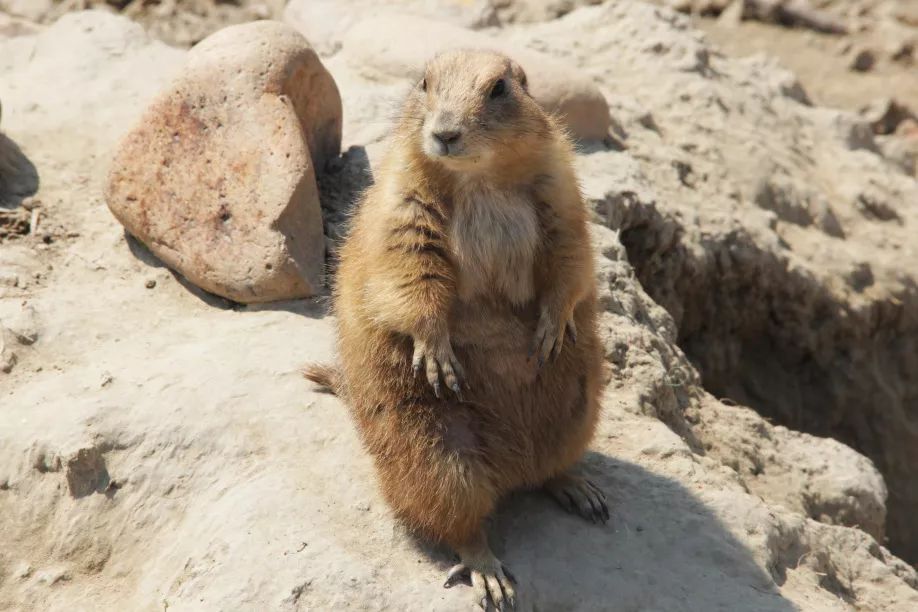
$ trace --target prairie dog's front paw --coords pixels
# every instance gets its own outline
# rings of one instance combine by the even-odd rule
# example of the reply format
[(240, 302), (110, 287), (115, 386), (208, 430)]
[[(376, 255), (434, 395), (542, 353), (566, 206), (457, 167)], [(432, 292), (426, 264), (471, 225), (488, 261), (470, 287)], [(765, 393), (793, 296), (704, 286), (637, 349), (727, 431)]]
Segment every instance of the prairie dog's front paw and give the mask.
[(557, 357), (562, 350), (565, 334), (569, 337), (572, 343), (576, 343), (577, 337), (575, 324), (573, 318), (573, 311), (566, 315), (557, 314), (551, 309), (543, 306), (530, 351), (530, 357), (537, 356), (539, 368), (551, 357)]
[(461, 365), (455, 355), (448, 337), (437, 340), (428, 340), (414, 339), (413, 373), (418, 376), (423, 368), (428, 382), (433, 389), (436, 397), (441, 398), (441, 374), (444, 383), (462, 400), (461, 391), (464, 375)]

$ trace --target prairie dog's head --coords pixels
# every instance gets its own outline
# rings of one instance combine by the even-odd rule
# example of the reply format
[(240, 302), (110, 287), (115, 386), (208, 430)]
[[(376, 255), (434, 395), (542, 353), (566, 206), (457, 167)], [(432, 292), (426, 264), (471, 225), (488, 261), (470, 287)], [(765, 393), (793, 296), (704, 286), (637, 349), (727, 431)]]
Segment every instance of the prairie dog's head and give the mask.
[(508, 157), (523, 151), (530, 139), (545, 135), (546, 125), (544, 114), (528, 93), (526, 75), (518, 64), (506, 56), (492, 51), (450, 51), (437, 56), (427, 64), (424, 75), (412, 94), (412, 116), (417, 123), (415, 136), (420, 139), (421, 150), (429, 158), (455, 170), (472, 170), (476, 167), (487, 167), (494, 156)]

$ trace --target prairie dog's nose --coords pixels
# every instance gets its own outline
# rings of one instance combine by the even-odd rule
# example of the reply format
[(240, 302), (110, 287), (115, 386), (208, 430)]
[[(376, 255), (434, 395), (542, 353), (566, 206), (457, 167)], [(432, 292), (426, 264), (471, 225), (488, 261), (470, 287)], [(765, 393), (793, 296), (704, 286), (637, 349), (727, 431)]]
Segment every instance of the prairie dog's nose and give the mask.
[(461, 132), (457, 130), (442, 130), (440, 131), (433, 132), (433, 137), (445, 146), (456, 143), (459, 139), (461, 135)]

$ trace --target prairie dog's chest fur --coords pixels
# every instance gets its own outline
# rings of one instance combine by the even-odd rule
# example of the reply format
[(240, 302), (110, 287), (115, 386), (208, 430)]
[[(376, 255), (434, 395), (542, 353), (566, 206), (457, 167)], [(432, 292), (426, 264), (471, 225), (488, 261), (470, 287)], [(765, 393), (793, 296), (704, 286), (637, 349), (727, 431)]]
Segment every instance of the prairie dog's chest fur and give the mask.
[(539, 222), (530, 197), (523, 193), (498, 189), (485, 183), (468, 183), (457, 189), (454, 199), (454, 208), (449, 230), (451, 244), (458, 270), (458, 295), (461, 300), (468, 301), (479, 295), (498, 292), (514, 304), (522, 305), (533, 297), (533, 271), (534, 259), (539, 243)]

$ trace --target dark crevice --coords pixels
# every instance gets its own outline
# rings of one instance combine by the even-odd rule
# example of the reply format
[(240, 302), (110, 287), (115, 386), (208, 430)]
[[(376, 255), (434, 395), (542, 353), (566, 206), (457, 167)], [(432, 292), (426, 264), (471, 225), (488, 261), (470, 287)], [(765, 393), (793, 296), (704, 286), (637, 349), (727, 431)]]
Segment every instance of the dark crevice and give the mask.
[(898, 555), (911, 562), (918, 560), (918, 524), (912, 519), (918, 511), (918, 367), (918, 287), (908, 283), (894, 298), (882, 297), (856, 308), (804, 269), (791, 267), (782, 255), (759, 248), (753, 238), (741, 230), (702, 240), (703, 249), (688, 249), (683, 242), (679, 224), (659, 213), (654, 203), (641, 203), (631, 194), (624, 194), (613, 204), (621, 208), (621, 239), (638, 277), (648, 294), (671, 313), (679, 329), (678, 343), (701, 374), (704, 387), (715, 396), (748, 405), (773, 422), (814, 435), (835, 438), (871, 458), (883, 474), (888, 487), (887, 544)]

